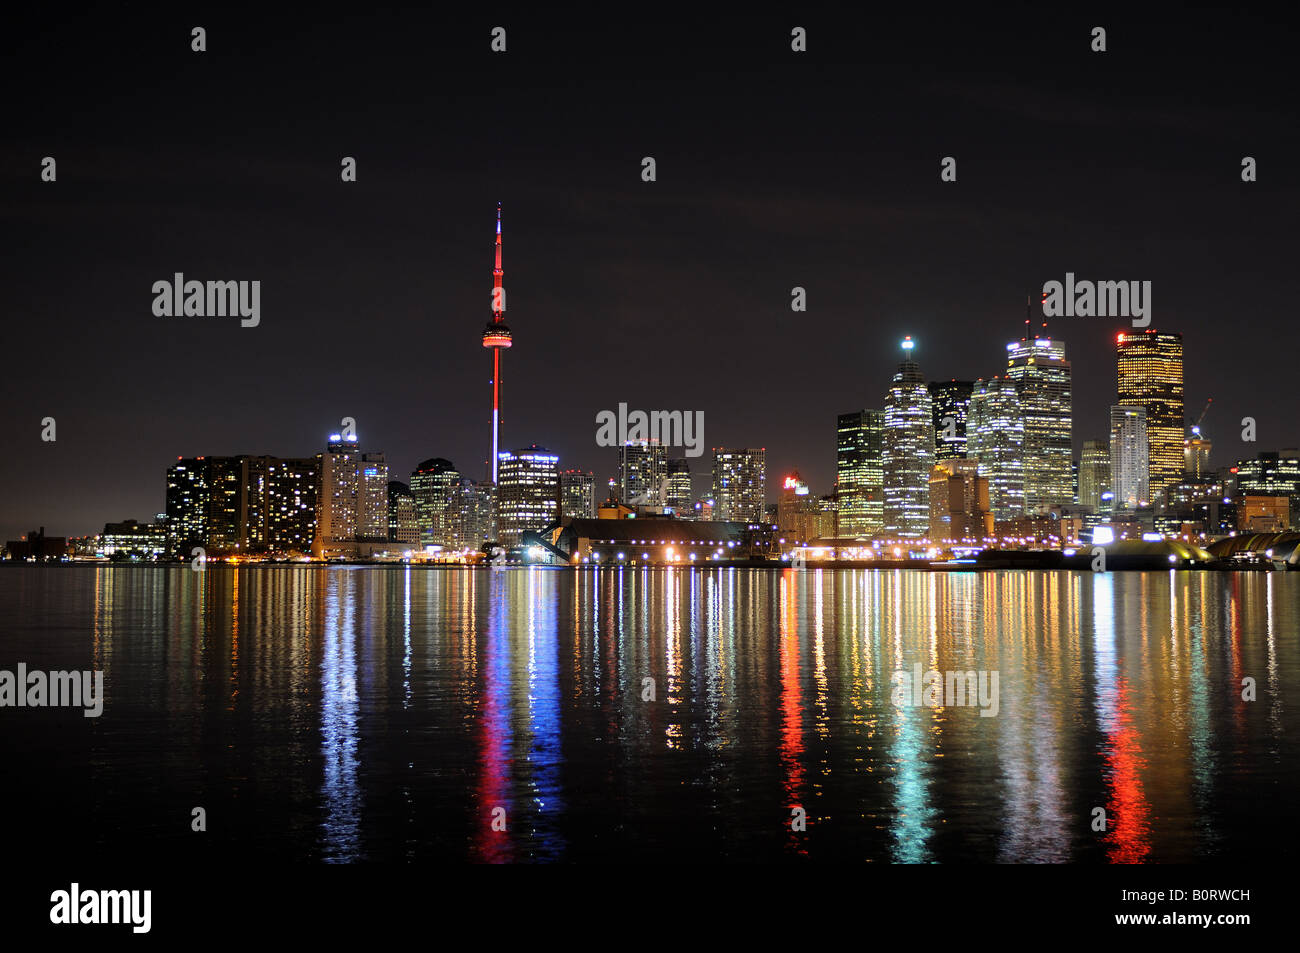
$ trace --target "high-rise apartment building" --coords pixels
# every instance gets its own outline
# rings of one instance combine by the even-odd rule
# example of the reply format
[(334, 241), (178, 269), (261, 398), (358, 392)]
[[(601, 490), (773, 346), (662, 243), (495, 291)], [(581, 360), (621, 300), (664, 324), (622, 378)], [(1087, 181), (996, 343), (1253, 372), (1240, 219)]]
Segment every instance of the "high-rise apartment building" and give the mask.
[(408, 485), (399, 481), (389, 481), (387, 493), (389, 540), (414, 547), (419, 545), (420, 537), (415, 498)]
[(595, 518), (595, 478), (593, 472), (574, 469), (566, 469), (560, 473), (561, 515), (568, 518), (583, 519)]
[(1111, 407), (1110, 467), (1115, 509), (1133, 509), (1146, 506), (1151, 502), (1148, 453), (1150, 447), (1145, 407), (1117, 405)]
[(764, 521), (766, 484), (766, 463), (765, 448), (749, 449), (714, 448), (713, 480), (714, 520), (759, 523)]
[(622, 502), (632, 505), (660, 506), (665, 505), (665, 489), (663, 483), (666, 476), (667, 448), (655, 440), (631, 440), (618, 448), (617, 487)]

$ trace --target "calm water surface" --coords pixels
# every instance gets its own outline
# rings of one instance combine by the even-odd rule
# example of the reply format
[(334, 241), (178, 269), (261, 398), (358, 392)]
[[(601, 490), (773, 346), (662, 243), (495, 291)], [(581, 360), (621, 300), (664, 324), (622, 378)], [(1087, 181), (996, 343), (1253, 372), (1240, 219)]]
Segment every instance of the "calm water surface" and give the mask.
[[(27, 844), (211, 860), (676, 860), (912, 862), (1177, 862), (1295, 856), (1300, 724), (1300, 574), (827, 571), (711, 571), (367, 568), (7, 567), (0, 570), (0, 668), (105, 670), (105, 714), (88, 720), (77, 710), (0, 709), (0, 738), (11, 774), (2, 794), (6, 817)], [(998, 672), (998, 714), (982, 718), (979, 707), (896, 707), (891, 674), (922, 669)], [(192, 807), (207, 810), (207, 834), (190, 832)], [(1242, 702), (1242, 679), (1254, 678), (1258, 700)], [(790, 830), (795, 807), (807, 812), (807, 831)], [(1107, 831), (1091, 830), (1096, 807), (1107, 810)], [(504, 809), (506, 831), (492, 830), (493, 809)]]

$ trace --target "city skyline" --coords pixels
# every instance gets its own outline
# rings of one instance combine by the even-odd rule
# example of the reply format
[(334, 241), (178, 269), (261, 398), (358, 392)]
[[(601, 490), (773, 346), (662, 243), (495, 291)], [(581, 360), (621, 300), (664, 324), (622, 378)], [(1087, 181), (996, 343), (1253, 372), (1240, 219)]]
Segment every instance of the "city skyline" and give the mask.
[[(1298, 203), (1282, 165), (1297, 143), (1280, 85), (1255, 81), (1248, 103), (1233, 95), (1241, 76), (1225, 63), (1192, 76), (1155, 68), (1206, 41), (1198, 26), (1128, 17), (1105, 66), (1125, 84), (1102, 90), (1091, 80), (1099, 57), (1067, 35), (1003, 17), (974, 50), (965, 31), (941, 23), (899, 32), (862, 64), (852, 34), (811, 23), (816, 73), (761, 38), (790, 30), (758, 18), (717, 35), (681, 36), (653, 27), (614, 56), (588, 45), (607, 78), (580, 106), (552, 94), (586, 82), (590, 62), (568, 62), (554, 43), (494, 57), (457, 45), (430, 65), (417, 37), (320, 18), (311, 38), (334, 49), (387, 51), (353, 76), (329, 117), (303, 117), (283, 130), (284, 95), (265, 95), (292, 73), (295, 90), (334, 81), (296, 25), (269, 18), (259, 34), (213, 44), (205, 59), (178, 50), (173, 83), (161, 90), (144, 64), (168, 43), (174, 23), (126, 26), (95, 14), (84, 30), (32, 48), (47, 76), (44, 101), (15, 104), (20, 136), (5, 144), (5, 200), (14, 228), (35, 237), (0, 264), (12, 315), (4, 413), (19, 452), (0, 458), (0, 533), (11, 538), (43, 523), (51, 533), (77, 534), (161, 508), (155, 473), (181, 455), (254, 453), (313, 454), (346, 416), (399, 474), (436, 455), (481, 479), (491, 373), (469, 332), (490, 318), (485, 224), (499, 202), (510, 213), (512, 333), (502, 447), (548, 446), (566, 465), (606, 475), (609, 456), (591, 440), (595, 414), (614, 407), (687, 407), (705, 412), (707, 446), (766, 447), (773, 475), (797, 470), (819, 492), (832, 484), (836, 459), (825, 451), (829, 416), (880, 405), (901, 337), (912, 334), (927, 380), (972, 379), (1001, 373), (1003, 344), (1021, 337), (1024, 298), (1065, 273), (1152, 281), (1153, 326), (1185, 335), (1186, 409), (1215, 401), (1203, 427), (1214, 443), (1211, 466), (1300, 443), (1286, 349), (1257, 346), (1284, 333), (1289, 321), (1289, 268), (1280, 254)], [(106, 62), (112, 48), (121, 110), (143, 116), (234, 110), (244, 117), (215, 155), (174, 129), (143, 151), (136, 128), (93, 117), (71, 128), (53, 117), (78, 111), (74, 68)], [(1058, 316), (1048, 328), (1067, 344), (1073, 369), (1074, 447), (1102, 437), (1116, 393), (1111, 347), (1125, 320)], [(224, 319), (152, 316), (150, 283), (174, 274), (262, 281), (262, 318), (257, 328)], [(430, 123), (412, 124), (388, 91), (429, 81), (449, 77)], [(917, 35), (930, 53), (995, 71), (957, 86), (913, 62)], [(666, 43), (677, 51), (674, 74), (644, 89), (639, 69)], [(236, 52), (248, 83), (232, 91), (204, 71)], [(90, 492), (74, 474), (84, 459), (104, 464)], [(52, 152), (60, 163), (57, 183), (39, 181), (39, 158)], [(1240, 158), (1259, 158), (1259, 181), (1241, 182)], [(1255, 446), (1236, 440), (1245, 416), (1259, 422)], [(1063, 109), (1047, 110), (1039, 86), (1048, 75)], [(863, 108), (875, 110), (870, 129), (838, 122)], [(339, 182), (339, 158), (356, 157), (357, 181)], [(957, 158), (957, 181), (940, 181), (940, 159)], [(1243, 44), (1231, 25), (1217, 25), (1215, 42)], [(642, 181), (640, 160), (657, 158), (658, 180)], [(790, 311), (793, 287), (806, 289), (807, 312)], [(58, 421), (57, 442), (39, 439), (45, 417)], [(1270, 70), (1251, 33), (1252, 70)], [(250, 155), (261, 161), (256, 177), (237, 172)], [(753, 92), (732, 109), (734, 81)], [(288, 200), (301, 214), (265, 213)], [(594, 39), (578, 27), (565, 42)]]

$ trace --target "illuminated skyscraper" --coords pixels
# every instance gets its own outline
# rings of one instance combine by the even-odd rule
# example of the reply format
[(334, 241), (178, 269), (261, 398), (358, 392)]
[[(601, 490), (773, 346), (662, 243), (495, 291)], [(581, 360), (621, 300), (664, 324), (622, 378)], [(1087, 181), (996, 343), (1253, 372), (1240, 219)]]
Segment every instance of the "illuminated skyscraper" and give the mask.
[(1131, 509), (1148, 505), (1151, 499), (1149, 488), (1149, 438), (1145, 407), (1116, 405), (1111, 407), (1110, 465), (1115, 509)]
[(317, 537), (313, 545), (313, 551), (317, 558), (355, 554), (359, 522), (360, 454), (357, 441), (335, 434), (330, 437), (326, 452), (320, 454), (321, 490), (318, 498)]
[(672, 509), (674, 515), (684, 519), (693, 519), (695, 514), (692, 478), (688, 458), (674, 458), (667, 461), (664, 505)]
[(919, 367), (912, 359), (914, 341), (908, 336), (902, 343), (904, 358), (895, 374), (885, 402), (882, 463), (884, 502), (884, 532), (891, 537), (925, 537), (929, 530), (929, 478), (934, 459), (934, 432), (931, 400)]
[(1084, 442), (1079, 467), (1079, 478), (1078, 503), (1099, 513), (1101, 507), (1102, 494), (1111, 491), (1111, 477), (1110, 444), (1108, 440), (1089, 440)]
[(496, 526), (496, 491), (494, 485), (487, 481), (474, 481), (463, 477), (462, 482), (464, 525), (463, 535), (466, 545), (476, 550), (486, 542), (495, 540)]
[[(1180, 334), (1147, 329), (1121, 332), (1117, 336), (1118, 405), (1143, 408), (1148, 440), (1148, 495), (1153, 501), (1168, 487), (1181, 481), (1184, 473), (1184, 427), (1183, 344)], [(1121, 498), (1117, 489), (1117, 504)]]
[(380, 541), (389, 539), (387, 492), (389, 473), (384, 454), (379, 452), (366, 452), (361, 454), (358, 464), (358, 513), (357, 538), (373, 541)]
[(933, 422), (935, 437), (936, 459), (959, 459), (967, 457), (967, 426), (970, 400), (974, 386), (973, 382), (951, 380), (944, 382), (931, 382), (927, 388), (931, 397)]
[(1025, 507), (1024, 484), (1024, 419), (1020, 408), (1019, 389), (1012, 379), (996, 376), (992, 379), (976, 381), (972, 394), (968, 428), (969, 456), (978, 461), (980, 474), (988, 480), (990, 505), (996, 520), (1005, 521), (1024, 515)]
[(414, 498), (420, 546), (439, 546), (447, 550), (458, 550), (466, 544), (463, 522), (463, 498), (462, 477), (451, 462), (442, 458), (431, 458), (419, 464), (410, 477), (410, 488)]
[(1008, 363), (1006, 377), (1016, 383), (1024, 431), (1023, 462), (1025, 509), (1029, 512), (1042, 511), (1047, 507), (1072, 503), (1074, 498), (1072, 467), (1073, 442), (1072, 419), (1071, 365), (1066, 359), (1063, 341), (1037, 336), (1006, 345)]
[(389, 540), (416, 547), (419, 543), (419, 527), (414, 496), (408, 485), (398, 481), (389, 481), (388, 489)]
[(837, 502), (838, 524), (836, 534), (847, 538), (870, 537), (880, 533), (884, 527), (883, 504), (883, 462), (884, 412), (879, 410), (865, 410), (837, 416)]
[(502, 451), (499, 455), (497, 493), (497, 540), (504, 546), (518, 546), (524, 532), (541, 530), (559, 518), (560, 490), (558, 457), (535, 445), (528, 448), (514, 451)]
[(495, 262), (493, 274), (492, 319), (482, 333), (482, 345), (493, 352), (493, 374), (492, 379), (493, 393), (492, 416), (491, 453), (489, 464), (491, 481), (495, 484), (498, 476), (499, 436), (501, 385), (501, 351), (512, 346), (512, 333), (504, 321), (504, 313), (506, 306), (503, 284), (501, 207), (498, 203), (495, 244)]
[(561, 515), (568, 518), (583, 519), (595, 518), (595, 478), (593, 472), (569, 469), (560, 472)]
[(657, 441), (636, 440), (630, 441), (618, 448), (617, 483), (621, 501), (630, 505), (659, 506), (664, 505), (663, 481), (666, 476), (667, 449)]
[(765, 448), (749, 449), (715, 448), (713, 475), (714, 520), (758, 523), (764, 521), (766, 467)]

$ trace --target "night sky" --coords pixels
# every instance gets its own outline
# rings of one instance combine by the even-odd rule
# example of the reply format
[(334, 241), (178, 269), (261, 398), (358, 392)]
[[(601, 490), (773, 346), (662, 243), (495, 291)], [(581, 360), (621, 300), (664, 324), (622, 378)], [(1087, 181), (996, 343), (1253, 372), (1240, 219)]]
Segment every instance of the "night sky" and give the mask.
[[(434, 455), (481, 479), (489, 446), (490, 356), (478, 342), (489, 313), (495, 207), (503, 202), (507, 315), (516, 346), (505, 354), (503, 447), (542, 444), (603, 481), (613, 475), (615, 451), (595, 446), (595, 414), (615, 408), (704, 410), (706, 446), (766, 446), (771, 498), (781, 475), (796, 467), (818, 494), (832, 489), (836, 414), (881, 405), (906, 333), (927, 380), (989, 376), (1005, 369), (1005, 343), (1022, 335), (1026, 295), (1065, 277), (1152, 281), (1155, 328), (1184, 333), (1188, 415), (1215, 398), (1205, 425), (1217, 464), (1300, 443), (1296, 361), (1297, 86), (1290, 32), (1267, 13), (1202, 10), (1169, 14), (934, 11), (862, 19), (799, 12), (738, 22), (632, 5), (591, 17), (385, 13), (275, 15), (179, 9), (157, 18), (120, 4), (89, 17), (12, 20), (4, 38), (3, 252), (4, 370), (0, 396), (7, 433), (0, 462), (0, 540), (43, 524), (51, 535), (84, 535), (122, 518), (149, 519), (164, 508), (165, 469), (181, 455), (313, 455), (350, 415), (364, 448), (385, 451), (395, 479)], [(1115, 391), (1114, 318), (1062, 318), (1048, 326), (1074, 363), (1075, 443), (1104, 436)], [(238, 318), (154, 317), (151, 285), (179, 270), (192, 279), (262, 281), (261, 326), (241, 329)], [(808, 28), (808, 53), (790, 52), (791, 27)], [(1245, 415), (1258, 419), (1259, 444), (1239, 441)], [(357, 157), (358, 182), (340, 182), (341, 157)], [(941, 157), (957, 158), (958, 182), (940, 182)], [(1241, 157), (1257, 158), (1259, 182), (1241, 182)], [(791, 287), (807, 288), (808, 312), (790, 311)], [(1106, 26), (1108, 52), (1092, 53), (1090, 29)], [(206, 27), (208, 52), (191, 52), (191, 27)], [(489, 50), (494, 25), (507, 28), (507, 53)], [(45, 155), (57, 158), (57, 183), (39, 180)], [(658, 182), (641, 181), (641, 157), (656, 158)], [(41, 418), (57, 419), (57, 442), (41, 441)]]

